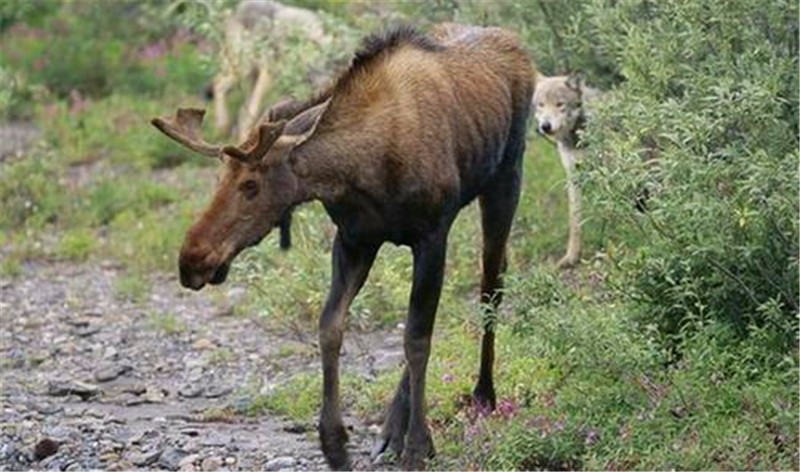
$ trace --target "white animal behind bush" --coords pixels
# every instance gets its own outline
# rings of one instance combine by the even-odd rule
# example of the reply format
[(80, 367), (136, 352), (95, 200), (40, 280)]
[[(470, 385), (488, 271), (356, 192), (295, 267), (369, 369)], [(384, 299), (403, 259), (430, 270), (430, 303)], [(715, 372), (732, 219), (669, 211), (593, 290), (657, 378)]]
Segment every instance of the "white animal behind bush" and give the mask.
[(220, 55), (220, 68), (213, 82), (215, 129), (222, 134), (230, 133), (231, 123), (227, 101), (227, 94), (233, 86), (252, 77), (256, 78), (240, 111), (236, 127), (237, 137), (243, 141), (261, 113), (262, 103), (273, 82), (276, 65), (280, 63), (282, 50), (292, 38), (302, 38), (324, 47), (330, 40), (324, 30), (322, 21), (317, 14), (309, 10), (284, 5), (273, 0), (245, 0), (238, 5), (232, 15), (225, 21), (223, 46)]
[(575, 181), (575, 165), (581, 157), (578, 134), (585, 125), (586, 113), (586, 104), (596, 99), (601, 94), (598, 90), (587, 86), (578, 75), (569, 76), (539, 77), (532, 102), (539, 133), (555, 141), (557, 146), (566, 175), (569, 210), (569, 234), (566, 253), (558, 262), (558, 267), (568, 267), (576, 264), (580, 261), (581, 243), (581, 192)]

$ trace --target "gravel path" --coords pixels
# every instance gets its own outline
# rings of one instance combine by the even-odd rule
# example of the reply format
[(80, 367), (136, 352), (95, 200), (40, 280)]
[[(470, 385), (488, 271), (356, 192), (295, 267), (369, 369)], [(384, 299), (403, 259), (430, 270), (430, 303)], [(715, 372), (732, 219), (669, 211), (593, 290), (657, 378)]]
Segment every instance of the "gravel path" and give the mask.
[[(312, 341), (295, 340), (287, 333), (271, 333), (254, 317), (233, 315), (232, 307), (244, 293), (244, 288), (233, 286), (195, 293), (181, 290), (174, 276), (153, 276), (150, 295), (142, 302), (123, 301), (114, 296), (119, 269), (108, 263), (79, 265), (49, 264), (26, 268), (22, 277), (0, 280), (0, 366), (2, 370), (2, 389), (0, 393), (0, 470), (164, 469), (169, 470), (325, 470), (313, 425), (293, 424), (267, 414), (255, 417), (235, 413), (246, 409), (254, 398), (300, 371), (319, 372), (319, 361)], [(377, 370), (397, 366), (402, 360), (401, 331), (362, 334), (348, 333), (342, 361), (346, 370), (370, 376)], [(350, 445), (357, 468), (372, 468), (367, 456), (374, 429), (349, 417), (346, 421), (352, 428)]]

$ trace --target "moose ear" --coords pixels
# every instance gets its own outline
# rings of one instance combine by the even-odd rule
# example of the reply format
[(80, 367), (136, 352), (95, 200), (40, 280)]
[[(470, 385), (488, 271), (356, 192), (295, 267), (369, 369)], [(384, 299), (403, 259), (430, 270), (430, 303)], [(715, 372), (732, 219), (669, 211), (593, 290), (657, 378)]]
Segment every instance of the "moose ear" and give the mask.
[(284, 129), (282, 139), (286, 139), (291, 147), (296, 147), (309, 139), (315, 132), (324, 114), (328, 107), (330, 100), (329, 100), (308, 109), (299, 114), (287, 123)]
[(566, 82), (566, 86), (576, 91), (580, 92), (583, 86), (583, 75), (579, 72), (575, 72), (570, 74), (567, 78)]

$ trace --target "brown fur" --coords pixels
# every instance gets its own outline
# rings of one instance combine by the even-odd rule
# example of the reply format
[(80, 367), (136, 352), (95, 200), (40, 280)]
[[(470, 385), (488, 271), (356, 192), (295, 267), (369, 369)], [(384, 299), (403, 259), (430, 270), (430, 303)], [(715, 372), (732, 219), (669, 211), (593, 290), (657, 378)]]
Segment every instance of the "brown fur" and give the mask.
[[(386, 241), (411, 246), (414, 256), (414, 277), (405, 340), (407, 367), (386, 420), (378, 453), (388, 446), (403, 454), (403, 468), (417, 470), (434, 450), (425, 420), (425, 373), (435, 315), (442, 284), (448, 230), (460, 209), (480, 196), (484, 245), (481, 299), (495, 307), (500, 303), (506, 244), (519, 195), (528, 114), (536, 73), (516, 37), (500, 29), (447, 24), (434, 27), (429, 37), (405, 26), (368, 39), (348, 70), (331, 87), (304, 103), (288, 102), (274, 108), (273, 119), (286, 118), (289, 122), (264, 123), (252, 132), (250, 140), (238, 148), (201, 147), (225, 152), (225, 169), (212, 204), (188, 233), (180, 256), (181, 282), (192, 289), (223, 281), (231, 260), (244, 248), (260, 241), (291, 207), (313, 199), (321, 200), (338, 229), (333, 251), (332, 286), (320, 322), (320, 345), (322, 354), (324, 391), (320, 428), (323, 452), (333, 469), (350, 466), (345, 447), (346, 435), (339, 408), (338, 359), (348, 306), (364, 282), (379, 247)], [(494, 326), (486, 322), (479, 379), (473, 395), (477, 402), (492, 409), (495, 404), (492, 370), (494, 355)], [(194, 144), (199, 126), (197, 111), (183, 114), (194, 119), (190, 123), (166, 123), (167, 129), (187, 130), (185, 143)]]

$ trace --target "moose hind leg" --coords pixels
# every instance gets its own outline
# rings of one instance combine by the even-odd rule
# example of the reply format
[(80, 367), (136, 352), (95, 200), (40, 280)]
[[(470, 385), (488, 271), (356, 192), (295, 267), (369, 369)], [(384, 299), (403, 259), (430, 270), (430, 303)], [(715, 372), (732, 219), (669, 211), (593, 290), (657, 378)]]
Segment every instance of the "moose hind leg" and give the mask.
[(520, 195), (521, 181), (521, 150), (520, 157), (511, 163), (509, 168), (494, 179), (495, 184), (491, 185), (480, 197), (483, 240), (481, 295), (481, 314), (483, 318), (484, 331), (482, 341), (479, 377), (472, 396), (477, 407), (485, 411), (492, 411), (496, 406), (496, 395), (493, 382), (493, 374), (496, 313), (502, 300), (503, 278), (507, 265), (506, 254), (507, 242)]
[(352, 301), (364, 283), (377, 253), (377, 247), (365, 247), (347, 245), (343, 240), (341, 234), (337, 234), (333, 249), (333, 270), (331, 288), (320, 321), (320, 344), (323, 372), (323, 397), (319, 429), (322, 450), (330, 467), (335, 470), (345, 470), (350, 468), (350, 461), (345, 447), (347, 435), (342, 419), (339, 398), (339, 358), (343, 335), (345, 316)]

